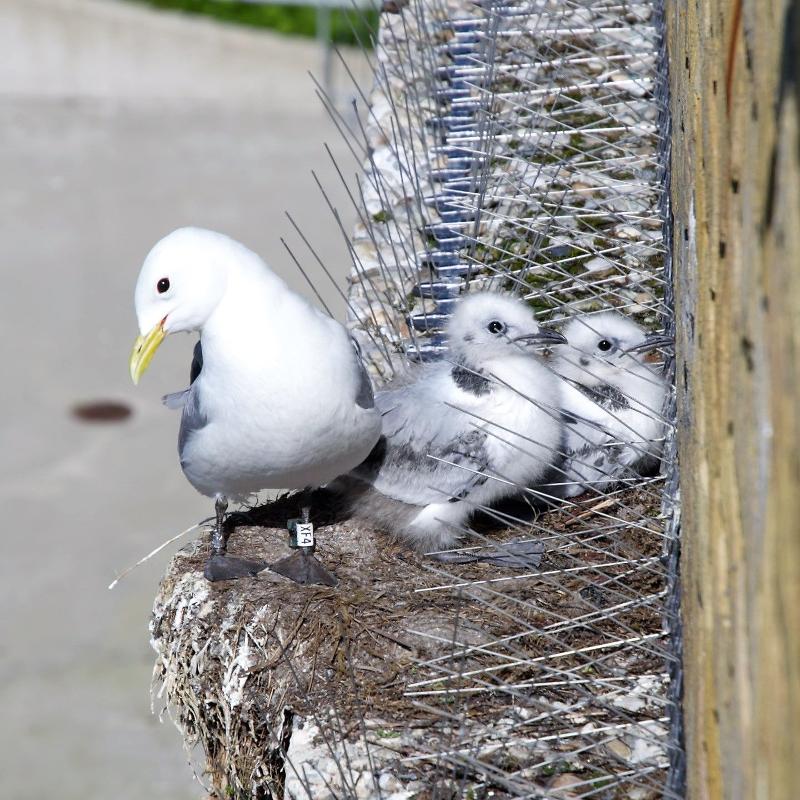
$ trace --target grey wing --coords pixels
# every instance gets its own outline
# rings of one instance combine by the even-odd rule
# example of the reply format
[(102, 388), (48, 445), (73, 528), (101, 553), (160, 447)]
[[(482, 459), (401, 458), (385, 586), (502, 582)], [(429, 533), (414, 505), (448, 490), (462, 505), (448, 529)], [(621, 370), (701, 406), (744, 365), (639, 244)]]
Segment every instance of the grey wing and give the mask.
[[(560, 469), (568, 496), (578, 493), (580, 487), (587, 489), (599, 487), (606, 483), (618, 470), (619, 447), (614, 441), (610, 431), (598, 420), (588, 419), (573, 412), (567, 412), (570, 418), (564, 417), (565, 431), (564, 461)], [(576, 484), (570, 488), (569, 483)]]
[(168, 408), (177, 410), (185, 407), (191, 388), (201, 373), (203, 364), (203, 359), (201, 343), (199, 340), (194, 346), (192, 361), (190, 367), (190, 387), (186, 389), (164, 395), (161, 402)]
[(201, 389), (197, 381), (202, 371), (203, 361), (201, 342), (199, 340), (195, 345), (190, 370), (190, 386), (185, 390), (168, 395), (163, 398), (163, 402), (170, 408), (182, 408), (182, 413), (178, 439), (178, 449), (181, 465), (185, 464), (187, 459), (186, 446), (192, 434), (208, 424), (208, 419), (202, 408)]
[(186, 445), (192, 435), (208, 424), (208, 419), (202, 408), (201, 393), (198, 383), (193, 383), (191, 387), (185, 391), (185, 400), (182, 413), (178, 441), (178, 450), (181, 463), (184, 464), (186, 456)]
[(360, 347), (355, 339), (351, 337), (351, 342), (355, 352), (355, 356), (359, 371), (359, 386), (356, 398), (356, 404), (363, 409), (373, 409), (375, 405), (373, 389), (369, 375), (363, 362)]
[(422, 381), (406, 387), (377, 393), (376, 404), (383, 418), (382, 451), (373, 462), (370, 482), (383, 494), (410, 504), (421, 505), (464, 499), (474, 487), (487, 481), (486, 471), (490, 466), (486, 432), (477, 420), (465, 413), (459, 412), (438, 399), (442, 394), (436, 390), (436, 379)]
[(565, 440), (565, 452), (568, 457), (580, 451), (584, 451), (588, 448), (599, 448), (610, 439), (610, 433), (607, 426), (609, 419), (608, 413), (593, 400), (577, 389), (569, 385), (564, 387), (564, 400), (561, 410), (561, 419), (564, 426)]
[(162, 397), (162, 403), (168, 408), (175, 410), (182, 409), (184, 406), (190, 390), (188, 388), (183, 390), (167, 394)]

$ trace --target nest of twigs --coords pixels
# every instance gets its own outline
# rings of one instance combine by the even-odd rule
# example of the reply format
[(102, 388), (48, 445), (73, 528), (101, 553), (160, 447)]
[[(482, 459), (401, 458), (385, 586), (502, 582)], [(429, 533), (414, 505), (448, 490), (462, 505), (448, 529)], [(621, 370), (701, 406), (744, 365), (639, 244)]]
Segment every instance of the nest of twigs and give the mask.
[[(635, 771), (657, 777), (663, 767), (664, 663), (660, 606), (648, 598), (659, 598), (665, 589), (657, 506), (659, 493), (650, 487), (585, 501), (590, 513), (580, 507), (543, 513), (525, 532), (540, 530), (545, 550), (541, 566), (527, 572), (483, 564), (443, 565), (412, 552), (384, 535), (338, 520), (323, 493), (311, 498), (320, 559), (340, 579), (336, 588), (298, 585), (269, 571), (239, 581), (210, 584), (201, 575), (210, 544), (205, 534), (175, 556), (160, 587), (152, 622), (153, 645), (158, 654), (153, 684), (191, 748), (200, 744), (206, 760), (201, 770), (210, 791), (221, 796), (271, 797), (505, 797), (537, 789), (552, 797), (579, 797), (594, 787), (595, 797), (653, 797), (640, 773), (633, 784), (624, 777)], [(230, 553), (275, 562), (289, 552), (285, 520), (299, 516), (300, 497), (293, 495), (231, 518)], [(521, 538), (520, 533), (487, 520), (484, 527), (494, 542)]]

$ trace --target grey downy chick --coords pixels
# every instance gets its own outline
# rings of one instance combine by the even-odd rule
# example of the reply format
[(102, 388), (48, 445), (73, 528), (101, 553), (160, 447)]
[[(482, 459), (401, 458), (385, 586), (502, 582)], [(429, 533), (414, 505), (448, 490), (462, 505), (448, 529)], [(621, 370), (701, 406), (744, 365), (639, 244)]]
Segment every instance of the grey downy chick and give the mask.
[(393, 381), (374, 398), (382, 419), (382, 437), (365, 463), (329, 487), (347, 497), (352, 516), (403, 539), (422, 552), (454, 547), (475, 509), (488, 506), (540, 481), (552, 465), (561, 444), (559, 379), (538, 359), (535, 349), (565, 341), (563, 335), (539, 326), (528, 306), (509, 295), (486, 292), (467, 296), (457, 306), (447, 328), (449, 354), (445, 360), (425, 365)]
[(565, 498), (577, 496), (588, 490), (596, 490), (655, 471), (658, 465), (664, 432), (663, 409), (666, 387), (663, 375), (645, 362), (646, 353), (672, 342), (664, 336), (649, 336), (634, 322), (616, 311), (573, 318), (562, 330), (568, 342), (554, 349), (553, 369), (561, 376), (562, 408), (565, 426), (564, 461), (553, 494)]

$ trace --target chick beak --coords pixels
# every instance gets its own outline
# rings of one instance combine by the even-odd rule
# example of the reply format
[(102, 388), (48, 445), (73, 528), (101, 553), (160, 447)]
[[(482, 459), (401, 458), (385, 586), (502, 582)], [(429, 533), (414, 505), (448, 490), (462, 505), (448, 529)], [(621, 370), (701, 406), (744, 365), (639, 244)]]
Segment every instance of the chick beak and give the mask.
[(640, 344), (623, 351), (622, 355), (633, 353), (645, 353), (665, 347), (670, 347), (674, 346), (674, 337), (660, 334), (655, 334), (649, 336)]
[(516, 337), (511, 341), (520, 342), (532, 346), (539, 346), (543, 347), (558, 344), (567, 344), (567, 339), (560, 333), (552, 329), (544, 327), (540, 327), (537, 333), (528, 334)]
[(164, 326), (166, 316), (145, 335), (138, 336), (134, 344), (129, 361), (129, 366), (131, 378), (134, 384), (138, 384), (140, 377), (147, 369), (158, 347), (167, 335)]

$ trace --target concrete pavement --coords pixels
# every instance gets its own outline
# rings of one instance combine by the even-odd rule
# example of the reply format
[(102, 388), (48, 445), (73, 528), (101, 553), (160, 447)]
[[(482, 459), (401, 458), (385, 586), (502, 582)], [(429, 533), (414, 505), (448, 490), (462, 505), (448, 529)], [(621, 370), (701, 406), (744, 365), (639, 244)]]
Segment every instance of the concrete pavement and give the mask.
[[(104, 0), (5, 0), (0, 9), (0, 46), (5, 62), (0, 78), (0, 234), (3, 261), (0, 312), (4, 364), (0, 404), (0, 506), (4, 511), (4, 557), (1, 563), (0, 750), (3, 754), (2, 795), (17, 798), (180, 800), (201, 796), (171, 723), (161, 725), (151, 716), (148, 690), (152, 661), (147, 629), (150, 606), (167, 554), (159, 555), (110, 592), (105, 588), (116, 572), (211, 511), (210, 503), (194, 493), (180, 474), (175, 448), (178, 417), (160, 406), (159, 396), (186, 383), (191, 340), (167, 341), (139, 389), (131, 387), (125, 366), (135, 332), (131, 293), (142, 257), (159, 237), (179, 225), (199, 224), (229, 232), (262, 254), (297, 287), (304, 284), (279, 241), (292, 231), (282, 212), (291, 209), (339, 277), (348, 269), (347, 251), (309, 172), (317, 168), (328, 187), (337, 185), (321, 143), (327, 139), (353, 175), (355, 168), (317, 101), (307, 70), (317, 69), (322, 56), (313, 42), (284, 39)], [(74, 403), (108, 398), (130, 404), (134, 415), (124, 423), (88, 426), (70, 415)], [(305, 258), (320, 286), (340, 313), (335, 292)], [(349, 227), (353, 218), (340, 191), (333, 193)]]

